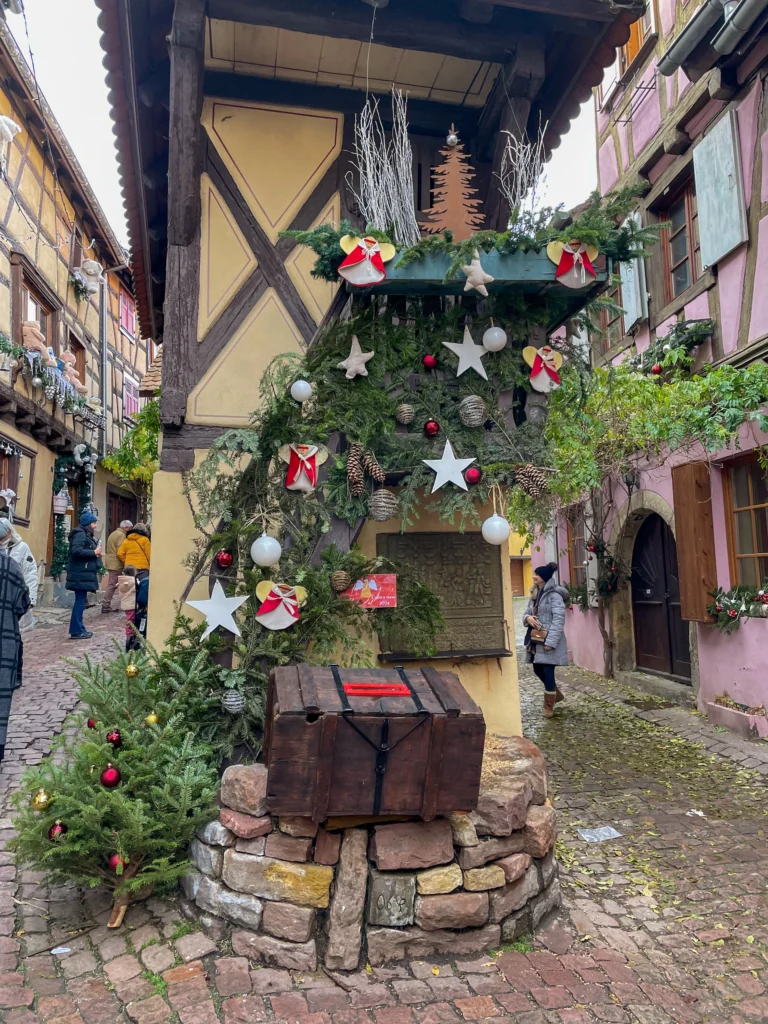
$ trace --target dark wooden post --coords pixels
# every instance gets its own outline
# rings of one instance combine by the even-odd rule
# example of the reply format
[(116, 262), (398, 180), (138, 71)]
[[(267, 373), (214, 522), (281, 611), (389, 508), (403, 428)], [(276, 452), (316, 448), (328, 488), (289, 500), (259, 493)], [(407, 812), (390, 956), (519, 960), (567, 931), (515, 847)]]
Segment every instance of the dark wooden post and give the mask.
[(164, 319), (164, 377), (160, 408), (161, 421), (164, 427), (179, 427), (183, 423), (188, 393), (193, 377), (195, 349), (197, 342), (197, 314), (199, 286), (200, 182), (203, 155), (201, 115), (203, 101), (205, 0), (176, 0), (170, 39), (170, 123), (168, 185), (168, 241)]

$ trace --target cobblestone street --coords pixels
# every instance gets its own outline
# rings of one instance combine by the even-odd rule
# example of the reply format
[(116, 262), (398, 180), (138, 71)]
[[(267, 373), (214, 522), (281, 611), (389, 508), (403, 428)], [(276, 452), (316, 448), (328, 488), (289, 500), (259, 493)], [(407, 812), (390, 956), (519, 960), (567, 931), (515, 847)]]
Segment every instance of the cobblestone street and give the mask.
[[(339, 978), (258, 967), (184, 921), (176, 902), (153, 899), (130, 910), (120, 932), (106, 930), (108, 899), (98, 892), (82, 895), (69, 888), (48, 889), (39, 873), (16, 870), (8, 853), (0, 851), (0, 1017), (9, 1024), (111, 1024), (115, 1022), (202, 1024), (281, 1021), (299, 1024), (451, 1024), (467, 1020), (511, 1020), (524, 1024), (584, 1024), (591, 1021), (648, 1024), (707, 1021), (752, 1024), (768, 1020), (768, 948), (765, 784), (762, 775), (729, 759), (749, 757), (688, 711), (666, 709), (652, 699), (637, 698), (575, 669), (561, 673), (567, 699), (550, 722), (541, 719), (541, 687), (526, 668), (521, 679), (525, 733), (540, 745), (549, 762), (553, 802), (559, 813), (563, 910), (540, 931), (533, 949), (525, 941), (491, 955), (456, 961), (398, 963)], [(105, 657), (122, 630), (122, 616), (91, 613), (86, 620), (94, 638), (76, 646), (66, 642), (66, 619), (38, 627), (25, 645), (25, 682), (14, 698), (6, 759), (0, 771), (3, 802), (26, 764), (38, 762), (78, 698), (63, 657)], [(576, 830), (611, 825), (621, 836), (598, 843), (585, 842)], [(685, 731), (730, 756), (715, 755), (679, 734)], [(0, 832), (2, 844), (13, 834), (6, 806)]]

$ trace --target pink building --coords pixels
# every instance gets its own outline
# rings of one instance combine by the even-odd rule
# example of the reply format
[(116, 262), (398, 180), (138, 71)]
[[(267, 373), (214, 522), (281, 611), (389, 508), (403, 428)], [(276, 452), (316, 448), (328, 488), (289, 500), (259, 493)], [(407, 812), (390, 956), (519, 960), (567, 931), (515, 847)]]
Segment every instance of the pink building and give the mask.
[[(599, 178), (602, 192), (641, 178), (649, 184), (638, 215), (647, 223), (670, 222), (654, 252), (641, 269), (625, 268), (615, 297), (626, 313), (604, 324), (607, 334), (597, 360), (618, 362), (653, 345), (679, 321), (713, 319), (714, 333), (698, 350), (697, 362), (747, 364), (768, 354), (768, 0), (651, 0), (596, 94)], [(759, 588), (768, 578), (768, 474), (759, 466), (755, 450), (768, 436), (744, 429), (740, 449), (686, 463), (681, 459), (662, 469), (642, 473), (628, 486), (614, 482), (617, 512), (608, 523), (604, 540), (632, 574), (609, 606), (615, 673), (633, 673), (635, 683), (652, 674), (692, 688), (701, 709), (731, 727), (768, 734), (768, 717), (727, 712), (711, 703), (724, 692), (745, 709), (768, 705), (768, 618), (748, 618), (734, 635), (719, 634), (706, 610), (712, 589), (743, 584)], [(588, 556), (589, 524), (560, 522), (556, 540), (563, 580), (590, 585), (594, 561)], [(595, 609), (569, 611), (568, 637), (574, 663), (597, 672), (603, 672), (603, 645)]]

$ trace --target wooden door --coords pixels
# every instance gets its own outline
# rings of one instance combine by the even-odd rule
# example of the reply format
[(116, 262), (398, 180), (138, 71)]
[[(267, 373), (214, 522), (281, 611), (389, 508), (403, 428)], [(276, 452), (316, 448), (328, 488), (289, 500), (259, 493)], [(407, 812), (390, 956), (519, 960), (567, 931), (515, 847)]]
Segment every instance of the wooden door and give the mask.
[(524, 563), (523, 559), (512, 558), (510, 561), (510, 566), (512, 593), (512, 597), (521, 597), (525, 596), (524, 578)]
[(660, 516), (652, 513), (641, 526), (634, 547), (631, 578), (635, 642), (635, 658), (637, 667), (674, 678), (682, 682), (690, 682), (691, 670), (687, 623), (681, 617), (676, 543), (670, 529)]
[(110, 490), (108, 496), (107, 536), (117, 529), (121, 521), (127, 520), (133, 523), (137, 522), (137, 500), (114, 491)]

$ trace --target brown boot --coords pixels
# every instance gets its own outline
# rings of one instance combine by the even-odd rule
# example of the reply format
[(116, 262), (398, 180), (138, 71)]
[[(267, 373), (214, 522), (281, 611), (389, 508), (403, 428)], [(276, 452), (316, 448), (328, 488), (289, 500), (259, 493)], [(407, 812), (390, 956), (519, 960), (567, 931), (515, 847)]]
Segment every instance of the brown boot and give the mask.
[(544, 700), (543, 715), (546, 718), (552, 718), (554, 713), (554, 707), (557, 697), (556, 693), (545, 692)]
[(558, 686), (555, 693), (555, 704), (562, 702), (566, 699), (563, 693), (559, 690)]

